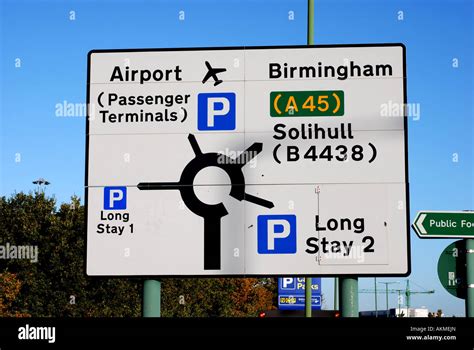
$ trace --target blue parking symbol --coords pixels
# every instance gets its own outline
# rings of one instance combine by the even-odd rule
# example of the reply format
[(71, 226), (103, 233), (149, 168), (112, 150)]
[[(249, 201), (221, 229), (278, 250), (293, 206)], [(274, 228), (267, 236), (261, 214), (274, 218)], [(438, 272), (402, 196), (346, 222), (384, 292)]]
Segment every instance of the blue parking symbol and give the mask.
[(297, 252), (296, 229), (296, 215), (259, 215), (257, 218), (257, 249), (259, 254), (293, 254)]
[(198, 96), (198, 130), (235, 130), (236, 126), (236, 97), (235, 93), (200, 93)]
[(104, 210), (126, 210), (127, 194), (127, 188), (124, 186), (117, 186), (113, 187), (104, 187)]

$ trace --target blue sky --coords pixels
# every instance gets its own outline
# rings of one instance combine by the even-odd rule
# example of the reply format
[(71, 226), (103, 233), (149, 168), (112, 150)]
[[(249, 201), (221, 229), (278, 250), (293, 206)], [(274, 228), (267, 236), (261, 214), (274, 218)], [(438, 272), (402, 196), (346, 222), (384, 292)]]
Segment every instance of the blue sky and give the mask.
[[(63, 202), (73, 194), (83, 197), (84, 169), (85, 121), (84, 116), (56, 117), (56, 104), (65, 102), (82, 103), (86, 100), (86, 53), (92, 49), (119, 48), (279, 45), (306, 44), (306, 0), (257, 0), (117, 1), (66, 1), (0, 0), (0, 126), (1, 130), (0, 193), (7, 196), (17, 192), (34, 190), (33, 180), (41, 176), (52, 182), (46, 192)], [(409, 121), (409, 154), (411, 213), (412, 220), (419, 209), (452, 210), (474, 209), (473, 133), (473, 92), (474, 2), (469, 0), (385, 0), (315, 0), (315, 43), (323, 44), (401, 42), (407, 46), (408, 103), (420, 103), (421, 119)], [(444, 310), (447, 315), (464, 315), (464, 303), (444, 291), (437, 278), (436, 265), (440, 253), (450, 240), (420, 240), (412, 232), (412, 274), (409, 279), (427, 289), (436, 289), (436, 294), (427, 296), (413, 296), (412, 305)], [(332, 279), (323, 279), (323, 288), (327, 307), (332, 308)], [(360, 294), (360, 310), (373, 309), (374, 299), (372, 294)], [(373, 279), (360, 279), (360, 288), (373, 288)], [(380, 279), (380, 281), (400, 281), (400, 287), (404, 286), (404, 278)], [(379, 307), (385, 307), (385, 295), (379, 294)], [(390, 307), (396, 306), (396, 295), (390, 295)], [(179, 20), (179, 11), (184, 11), (185, 21)], [(289, 11), (294, 11), (294, 19), (289, 21)], [(458, 59), (458, 68), (453, 68), (453, 59)], [(69, 19), (74, 10), (75, 20)], [(403, 20), (398, 19), (403, 10)]]

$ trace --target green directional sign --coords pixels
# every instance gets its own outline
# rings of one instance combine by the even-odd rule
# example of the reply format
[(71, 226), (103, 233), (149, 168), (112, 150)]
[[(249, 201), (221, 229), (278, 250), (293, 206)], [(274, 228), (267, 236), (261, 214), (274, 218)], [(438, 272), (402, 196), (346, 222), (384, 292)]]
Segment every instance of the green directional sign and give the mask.
[(466, 286), (466, 258), (465, 243), (463, 240), (459, 240), (448, 245), (442, 252), (438, 261), (438, 275), (440, 282), (449, 293), (459, 298), (464, 299), (466, 298), (467, 291)]
[(420, 211), (417, 215), (412, 226), (415, 231), (420, 238), (474, 238), (474, 212), (466, 211), (447, 211), (443, 212), (439, 211)]

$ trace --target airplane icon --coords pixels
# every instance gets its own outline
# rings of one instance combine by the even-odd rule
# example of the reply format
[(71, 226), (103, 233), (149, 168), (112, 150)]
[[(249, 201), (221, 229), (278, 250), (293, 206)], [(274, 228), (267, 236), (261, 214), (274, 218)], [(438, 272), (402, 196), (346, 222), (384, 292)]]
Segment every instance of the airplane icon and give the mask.
[(220, 73), (224, 72), (227, 70), (224, 68), (212, 68), (212, 67), (208, 61), (205, 61), (206, 66), (208, 70), (208, 71), (202, 81), (202, 84), (206, 83), (208, 79), (212, 77), (214, 80), (214, 86), (216, 86), (223, 82), (223, 81), (218, 79), (217, 74)]

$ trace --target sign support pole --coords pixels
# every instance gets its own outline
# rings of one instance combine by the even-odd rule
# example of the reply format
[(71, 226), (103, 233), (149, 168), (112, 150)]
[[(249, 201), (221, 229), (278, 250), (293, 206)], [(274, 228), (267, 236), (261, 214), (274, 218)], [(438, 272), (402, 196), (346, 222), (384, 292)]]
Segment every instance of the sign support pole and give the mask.
[(308, 16), (307, 35), (307, 45), (314, 45), (314, 0), (308, 0)]
[(339, 283), (340, 287), (340, 291), (339, 293), (340, 299), (341, 317), (359, 317), (358, 294), (358, 277), (344, 277), (340, 279)]
[(305, 278), (305, 317), (312, 317), (312, 278)]
[[(307, 31), (307, 45), (314, 45), (314, 0), (308, 0), (308, 8)], [(306, 276), (305, 281), (305, 317), (312, 317), (312, 279)]]
[(161, 282), (156, 280), (145, 280), (143, 290), (143, 312), (142, 310), (143, 317), (161, 317)]
[(474, 318), (474, 239), (465, 239), (466, 249), (466, 267), (467, 271), (466, 276), (467, 291), (466, 300), (466, 317)]

